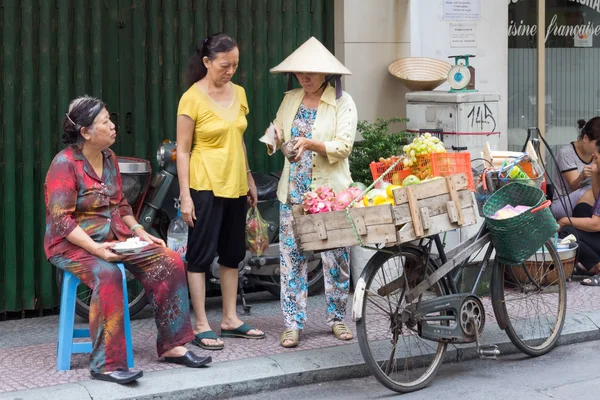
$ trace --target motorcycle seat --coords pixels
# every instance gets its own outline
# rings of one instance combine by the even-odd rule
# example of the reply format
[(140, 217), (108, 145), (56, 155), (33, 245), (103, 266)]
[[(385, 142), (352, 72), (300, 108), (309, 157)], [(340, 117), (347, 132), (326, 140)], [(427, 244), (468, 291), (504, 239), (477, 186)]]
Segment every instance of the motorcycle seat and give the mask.
[(263, 201), (272, 200), (276, 199), (277, 195), (277, 189), (279, 180), (274, 176), (256, 172), (252, 172), (253, 177), (257, 188), (257, 196), (259, 201)]

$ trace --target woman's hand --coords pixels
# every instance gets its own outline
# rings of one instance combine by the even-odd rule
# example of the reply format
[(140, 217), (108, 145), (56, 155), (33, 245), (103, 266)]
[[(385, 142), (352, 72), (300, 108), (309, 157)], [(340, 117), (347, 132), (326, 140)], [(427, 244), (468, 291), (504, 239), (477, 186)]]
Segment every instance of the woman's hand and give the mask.
[(283, 137), (283, 133), (282, 129), (275, 125), (274, 124), (275, 133), (276, 131), (276, 136), (278, 143), (279, 143), (283, 142), (284, 138)]
[(257, 202), (257, 190), (256, 185), (252, 176), (251, 172), (248, 172), (248, 183), (249, 189), (247, 194), (247, 198), (248, 204), (252, 207), (256, 206)]
[(571, 223), (568, 217), (563, 217), (557, 221), (559, 225), (559, 231), (563, 229), (563, 228), (567, 226), (571, 226)]
[(136, 236), (137, 236), (142, 240), (147, 242), (157, 244), (163, 247), (167, 247), (164, 241), (163, 240), (152, 235), (147, 232), (142, 228), (137, 228), (135, 231)]
[[(283, 138), (283, 133), (281, 129), (275, 125), (273, 125), (273, 128), (275, 132), (275, 149), (272, 145), (267, 145), (268, 148), (270, 152), (273, 152), (280, 146), (284, 139)], [(265, 135), (267, 135), (270, 128), (267, 128), (266, 132), (265, 130)]]
[(111, 250), (116, 244), (116, 242), (105, 242), (103, 243), (96, 243), (96, 246), (90, 251), (93, 255), (98, 257), (108, 262), (117, 262), (122, 260), (123, 258), (122, 256), (115, 253)]
[(196, 220), (195, 210), (193, 202), (191, 197), (181, 197), (181, 203), (180, 207), (182, 218), (190, 227), (194, 227), (194, 220)]
[(305, 151), (310, 150), (312, 151), (312, 140), (304, 137), (299, 137), (301, 138), (297, 138), (296, 143), (294, 146), (294, 151), (298, 151), (296, 157), (292, 161), (293, 163), (297, 162), (301, 159), (302, 155)]
[[(586, 165), (582, 171), (581, 173), (584, 179), (591, 177), (593, 173), (593, 166), (591, 165)], [(595, 163), (592, 164), (595, 165)], [(597, 166), (596, 169), (597, 171)]]

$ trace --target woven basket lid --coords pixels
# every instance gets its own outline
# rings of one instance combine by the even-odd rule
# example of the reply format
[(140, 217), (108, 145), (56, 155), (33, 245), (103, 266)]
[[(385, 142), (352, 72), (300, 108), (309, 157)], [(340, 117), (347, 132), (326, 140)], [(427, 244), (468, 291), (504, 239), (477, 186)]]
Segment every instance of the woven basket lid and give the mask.
[(270, 70), (271, 73), (291, 73), (295, 72), (316, 73), (321, 73), (329, 75), (350, 75), (351, 73), (330, 51), (313, 36), (303, 44), (278, 65)]
[(409, 57), (396, 60), (389, 65), (388, 70), (391, 74), (397, 78), (410, 90), (414, 91), (433, 90), (443, 83), (447, 81), (449, 69), (453, 66), (445, 61), (435, 59), (420, 57)]

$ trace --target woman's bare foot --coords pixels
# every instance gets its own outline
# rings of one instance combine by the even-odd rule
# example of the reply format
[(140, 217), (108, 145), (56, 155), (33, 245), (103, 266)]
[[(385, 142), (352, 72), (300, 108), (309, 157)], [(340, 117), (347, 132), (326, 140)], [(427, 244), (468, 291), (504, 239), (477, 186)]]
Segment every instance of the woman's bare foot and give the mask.
[(341, 335), (340, 333), (340, 338), (344, 340), (351, 340), (353, 337), (354, 336), (350, 333), (342, 333)]
[(600, 273), (600, 263), (599, 263), (594, 266), (594, 267), (587, 271), (591, 274), (592, 274), (596, 275)]
[(183, 356), (188, 352), (187, 348), (186, 348), (182, 346), (177, 346), (167, 351), (160, 356), (163, 357), (179, 357)]
[[(222, 345), (225, 343), (220, 339), (222, 338), (212, 339), (208, 338), (204, 338), (200, 341), (205, 345), (210, 346)], [(212, 330), (209, 324), (197, 324), (194, 328), (194, 335), (210, 331)]]
[(347, 324), (343, 323), (335, 323), (331, 328), (336, 338), (340, 340), (350, 340), (354, 337), (350, 329)]
[(299, 335), (300, 331), (297, 329), (287, 329), (281, 334), (280, 339), (280, 341), (281, 345), (285, 348), (292, 348), (297, 346), (299, 342)]

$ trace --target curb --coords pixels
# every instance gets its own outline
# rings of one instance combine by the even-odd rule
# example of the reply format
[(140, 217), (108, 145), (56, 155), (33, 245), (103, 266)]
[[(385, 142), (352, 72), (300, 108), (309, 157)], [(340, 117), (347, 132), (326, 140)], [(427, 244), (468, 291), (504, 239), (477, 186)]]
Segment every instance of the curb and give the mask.
[[(330, 381), (365, 377), (370, 375), (360, 352), (358, 344), (351, 344), (329, 348), (217, 363), (205, 369), (198, 370), (182, 368), (146, 373), (139, 383), (128, 386), (121, 386), (92, 380), (37, 389), (0, 394), (0, 400), (80, 400), (161, 399), (166, 398), (175, 400), (208, 399), (224, 399), (266, 391)], [(566, 345), (600, 339), (600, 311), (568, 313), (558, 345)], [(486, 325), (482, 339), (483, 344), (496, 344), (501, 352), (501, 356), (518, 352), (506, 335), (495, 325)], [(455, 363), (477, 358), (476, 346), (472, 344), (448, 346), (445, 363)]]

